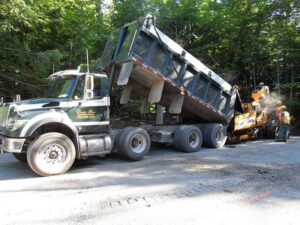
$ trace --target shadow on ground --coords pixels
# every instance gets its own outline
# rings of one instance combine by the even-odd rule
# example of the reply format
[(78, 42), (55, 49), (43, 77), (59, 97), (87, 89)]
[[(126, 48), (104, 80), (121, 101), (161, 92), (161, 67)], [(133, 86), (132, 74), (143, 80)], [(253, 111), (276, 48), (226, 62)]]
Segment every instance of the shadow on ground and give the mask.
[[(7, 160), (0, 162), (0, 194), (19, 192), (25, 193), (67, 191), (77, 191), (81, 192), (85, 190), (99, 192), (103, 188), (113, 188), (117, 187), (132, 188), (139, 188), (167, 186), (173, 187), (167, 191), (171, 193), (190, 193), (185, 196), (197, 196), (220, 192), (233, 193), (243, 193), (251, 196), (261, 193), (270, 192), (272, 197), (290, 200), (300, 199), (300, 156), (298, 148), (299, 139), (293, 139), (290, 144), (284, 144), (262, 141), (238, 145), (236, 148), (228, 147), (220, 150), (210, 149), (204, 149), (200, 152), (187, 154), (176, 151), (169, 147), (162, 149), (153, 148), (148, 156), (143, 161), (133, 162), (124, 159), (117, 155), (110, 155), (106, 158), (92, 157), (84, 161), (77, 162), (67, 174), (50, 177), (37, 177), (30, 169), (28, 165), (18, 162), (6, 154)], [(159, 194), (169, 194), (163, 191)], [(14, 185), (9, 185), (10, 181)], [(287, 190), (282, 193), (282, 189)]]

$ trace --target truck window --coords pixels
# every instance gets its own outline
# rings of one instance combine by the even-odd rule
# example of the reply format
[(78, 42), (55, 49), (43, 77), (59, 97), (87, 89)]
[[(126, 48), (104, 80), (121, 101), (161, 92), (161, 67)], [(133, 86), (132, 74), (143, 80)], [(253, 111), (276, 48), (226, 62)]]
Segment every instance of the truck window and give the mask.
[(74, 98), (75, 100), (78, 99), (82, 99), (84, 96), (84, 90), (85, 76), (81, 76), (78, 81), (76, 89), (74, 94)]
[(72, 76), (70, 75), (68, 76), (55, 78), (55, 79), (49, 81), (48, 88), (46, 92), (46, 97), (49, 98), (68, 98), (70, 95), (76, 82), (76, 76)]
[(98, 99), (104, 97), (106, 94), (107, 96), (108, 90), (108, 79), (107, 77), (103, 77), (95, 76), (94, 79), (94, 99)]

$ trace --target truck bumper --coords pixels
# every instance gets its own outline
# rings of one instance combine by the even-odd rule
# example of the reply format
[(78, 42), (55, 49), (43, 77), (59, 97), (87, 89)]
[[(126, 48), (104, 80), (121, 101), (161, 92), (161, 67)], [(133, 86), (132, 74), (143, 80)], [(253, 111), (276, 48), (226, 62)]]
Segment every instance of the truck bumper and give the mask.
[(3, 154), (5, 152), (17, 153), (21, 153), (23, 145), (26, 139), (24, 138), (10, 138), (0, 135), (0, 153)]

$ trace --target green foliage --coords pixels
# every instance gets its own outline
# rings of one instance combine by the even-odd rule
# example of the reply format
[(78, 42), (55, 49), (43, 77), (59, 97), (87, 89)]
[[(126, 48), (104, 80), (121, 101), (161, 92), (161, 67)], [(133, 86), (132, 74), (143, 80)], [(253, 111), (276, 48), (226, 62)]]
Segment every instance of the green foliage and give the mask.
[(0, 40), (2, 44), (0, 48), (0, 96), (11, 96), (19, 92), (25, 97), (33, 97), (42, 89), (37, 85), (43, 85), (47, 76), (53, 71), (69, 68), (75, 68), (81, 63), (86, 63), (85, 49), (89, 49), (90, 59), (97, 59), (101, 54), (108, 35), (111, 31), (123, 25), (149, 13), (157, 17), (157, 26), (185, 48), (231, 83), (239, 85), (244, 99), (248, 96), (256, 84), (264, 80), (273, 89), (280, 84), (281, 91), (291, 103), (299, 101), (300, 63), (300, 30), (295, 29), (300, 22), (300, 2), (293, 0), (129, 0), (112, 0), (111, 4), (104, 7), (101, 0), (67, 0), (63, 1), (55, 0), (2, 0), (0, 7)]
[(23, 97), (27, 98), (38, 94), (41, 90), (37, 85), (45, 84), (45, 79), (50, 73), (61, 69), (77, 67), (78, 64), (86, 61), (85, 50), (89, 49), (90, 57), (97, 58), (101, 55), (100, 49), (103, 48), (106, 38), (103, 34), (106, 29), (102, 22), (103, 18), (101, 8), (101, 1), (97, 0), (67, 0), (63, 1), (55, 0), (15, 0), (13, 1), (3, 0), (0, 6), (0, 42), (4, 43), (0, 48), (0, 96), (12, 96), (17, 93), (21, 93)]
[(149, 13), (153, 13), (155, 10), (155, 6), (154, 1), (148, 0), (113, 0), (111, 5), (109, 9), (109, 14), (107, 18), (113, 30), (124, 25), (126, 23), (128, 23), (138, 19), (139, 16), (144, 16)]

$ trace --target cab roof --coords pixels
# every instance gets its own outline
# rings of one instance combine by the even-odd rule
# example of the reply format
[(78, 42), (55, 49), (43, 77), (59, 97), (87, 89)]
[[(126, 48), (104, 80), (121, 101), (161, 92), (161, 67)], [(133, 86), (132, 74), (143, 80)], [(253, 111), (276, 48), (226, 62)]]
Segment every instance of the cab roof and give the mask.
[(85, 73), (83, 73), (78, 70), (62, 70), (64, 71), (59, 71), (54, 73), (49, 76), (49, 78), (51, 77), (53, 78), (61, 76), (66, 76), (70, 75), (75, 76), (80, 76), (84, 74)]
[[(52, 74), (47, 78), (50, 79), (54, 79), (58, 77), (71, 76), (81, 76), (87, 74), (86, 72), (81, 72), (78, 70), (72, 69), (74, 70), (65, 70), (56, 72)], [(107, 77), (107, 75), (105, 74), (98, 74), (94, 73), (90, 73), (88, 74), (99, 76)]]

